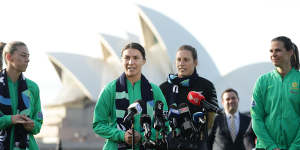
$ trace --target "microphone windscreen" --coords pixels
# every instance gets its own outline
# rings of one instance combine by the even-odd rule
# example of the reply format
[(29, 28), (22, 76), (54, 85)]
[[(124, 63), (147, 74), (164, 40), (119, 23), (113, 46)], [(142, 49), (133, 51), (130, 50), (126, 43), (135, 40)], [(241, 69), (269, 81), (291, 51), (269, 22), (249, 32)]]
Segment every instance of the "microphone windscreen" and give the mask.
[(205, 116), (203, 112), (197, 112), (193, 114), (193, 121), (197, 124), (201, 123), (205, 123), (205, 118), (204, 120)]
[(182, 103), (179, 105), (179, 109), (178, 109), (180, 113), (181, 118), (182, 117), (185, 117), (190, 118), (190, 111), (188, 105), (186, 103)]
[(188, 94), (187, 98), (189, 102), (197, 106), (200, 106), (200, 102), (203, 100), (205, 100), (205, 98), (200, 92), (190, 91)]
[(185, 103), (181, 103), (178, 108), (181, 114), (187, 112), (189, 112), (189, 108), (187, 104)]
[(168, 117), (169, 119), (172, 118), (177, 118), (181, 115), (180, 114), (179, 110), (171, 108), (170, 108), (168, 113)]
[(141, 107), (142, 100), (138, 100), (133, 103), (129, 105), (128, 110), (129, 112), (140, 113), (142, 112), (142, 105)]
[(202, 112), (197, 112), (193, 114), (193, 120), (198, 120), (196, 119), (203, 118), (204, 117), (204, 113)]

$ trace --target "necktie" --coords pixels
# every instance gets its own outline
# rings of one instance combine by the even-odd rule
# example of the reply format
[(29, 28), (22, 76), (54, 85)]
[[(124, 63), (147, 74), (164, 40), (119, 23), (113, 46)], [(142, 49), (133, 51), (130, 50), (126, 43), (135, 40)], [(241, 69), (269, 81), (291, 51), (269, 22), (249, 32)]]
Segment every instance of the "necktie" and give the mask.
[(234, 140), (235, 142), (236, 134), (235, 120), (235, 119), (233, 115), (231, 116), (230, 117), (230, 130), (233, 142)]

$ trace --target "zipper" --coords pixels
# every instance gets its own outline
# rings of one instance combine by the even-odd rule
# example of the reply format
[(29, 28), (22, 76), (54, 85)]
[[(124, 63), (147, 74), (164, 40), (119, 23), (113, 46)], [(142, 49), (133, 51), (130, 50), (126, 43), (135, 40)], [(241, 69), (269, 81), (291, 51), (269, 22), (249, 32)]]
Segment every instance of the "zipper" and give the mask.
[[(281, 111), (280, 118), (280, 144), (284, 144), (282, 143), (284, 142), (282, 138), (284, 137), (283, 132), (282, 123), (283, 117), (282, 119), (283, 115), (283, 97), (282, 97), (284, 90), (280, 92), (280, 113)], [(284, 77), (281, 77), (281, 89), (284, 89)]]

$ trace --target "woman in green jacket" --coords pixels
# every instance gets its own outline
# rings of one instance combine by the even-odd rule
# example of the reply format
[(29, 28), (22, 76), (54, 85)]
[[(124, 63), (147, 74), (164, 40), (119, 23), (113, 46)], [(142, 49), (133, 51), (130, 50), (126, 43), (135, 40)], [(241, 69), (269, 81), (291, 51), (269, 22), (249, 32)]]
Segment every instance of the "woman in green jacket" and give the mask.
[(300, 83), (299, 60), (299, 56), (297, 47), (289, 38), (282, 36), (275, 38), (271, 41), (270, 57), (272, 62), (275, 67), (275, 70), (259, 77), (255, 85), (253, 93), (253, 100), (251, 108), (252, 123), (253, 129), (257, 137), (257, 143), (256, 148), (259, 148), (269, 150), (277, 150), (281, 149), (288, 150), (300, 150)]
[[(142, 66), (146, 63), (145, 50), (140, 44), (136, 43), (129, 43), (123, 48), (121, 53), (122, 61), (124, 72), (119, 78), (109, 83), (102, 91), (95, 107), (94, 113), (93, 128), (95, 133), (106, 139), (103, 149), (107, 150), (126, 149), (131, 149), (132, 130), (130, 129), (131, 125), (130, 123), (123, 123), (124, 118), (128, 112), (127, 110), (128, 106), (138, 100), (142, 100), (143, 103), (142, 108), (142, 114), (147, 114), (151, 116), (153, 121), (153, 108), (156, 102), (156, 101), (160, 100), (164, 105), (163, 109), (166, 111), (168, 110), (165, 99), (159, 87), (150, 82), (141, 74)], [(138, 149), (143, 141), (141, 137), (142, 132), (140, 124), (140, 118), (141, 114), (137, 114), (134, 118), (134, 133), (135, 142), (134, 147)], [(152, 128), (152, 139), (156, 138), (155, 137), (154, 131)]]
[(0, 150), (39, 150), (38, 146), (33, 136), (39, 132), (42, 124), (43, 118), (41, 110), (39, 94), (39, 89), (36, 83), (24, 77), (23, 73), (21, 72), (25, 72), (29, 62), (29, 53), (26, 45), (23, 42), (15, 41), (7, 44), (4, 48), (3, 53), (3, 57), (8, 68), (2, 70), (0, 74), (0, 142)]

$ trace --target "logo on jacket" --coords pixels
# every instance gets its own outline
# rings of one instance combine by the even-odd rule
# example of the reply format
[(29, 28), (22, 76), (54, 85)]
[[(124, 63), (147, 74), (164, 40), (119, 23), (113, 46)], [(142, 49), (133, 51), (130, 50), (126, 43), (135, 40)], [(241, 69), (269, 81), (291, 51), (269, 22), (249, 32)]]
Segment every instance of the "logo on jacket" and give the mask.
[(254, 99), (252, 99), (251, 105), (251, 109), (252, 108), (256, 106), (256, 103)]
[(292, 82), (292, 84), (290, 88), (290, 93), (295, 94), (299, 94), (299, 92), (298, 83), (296, 82)]
[(298, 86), (297, 82), (293, 82), (292, 85), (292, 89), (298, 90), (299, 89)]

